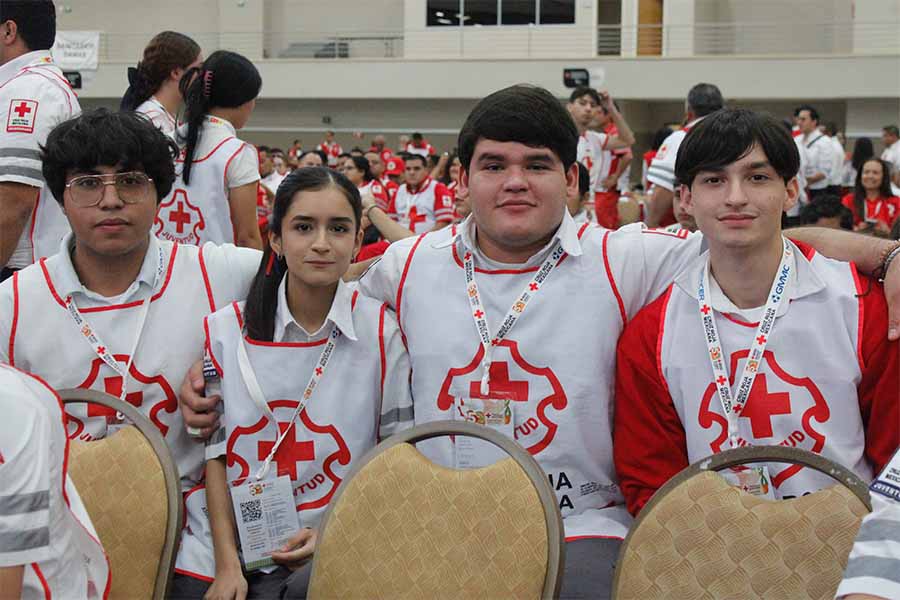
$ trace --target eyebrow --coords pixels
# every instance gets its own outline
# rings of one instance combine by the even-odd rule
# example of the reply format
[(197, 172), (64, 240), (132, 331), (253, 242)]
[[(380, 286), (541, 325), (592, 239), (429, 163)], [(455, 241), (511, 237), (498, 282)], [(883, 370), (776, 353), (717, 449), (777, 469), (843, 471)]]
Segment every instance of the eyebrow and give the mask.
[[(291, 220), (291, 222), (299, 221), (304, 222), (313, 222), (317, 220), (315, 217), (299, 214), (301, 215), (295, 215)], [(327, 220), (330, 222), (353, 223), (354, 219), (347, 217), (332, 217)]]
[[(532, 153), (526, 154), (525, 159), (527, 161), (540, 161), (553, 162), (553, 156), (548, 152), (536, 152)], [(506, 156), (500, 154), (490, 153), (486, 153), (477, 157), (477, 162), (498, 161), (502, 162), (508, 159)]]

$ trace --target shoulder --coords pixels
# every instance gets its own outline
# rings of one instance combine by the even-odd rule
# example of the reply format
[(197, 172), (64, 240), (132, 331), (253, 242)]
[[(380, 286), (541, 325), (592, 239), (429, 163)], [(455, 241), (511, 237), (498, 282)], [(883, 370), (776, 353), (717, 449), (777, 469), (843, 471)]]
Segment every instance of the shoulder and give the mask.
[(655, 353), (659, 341), (663, 333), (666, 314), (671, 296), (677, 293), (681, 293), (675, 285), (671, 284), (659, 297), (639, 310), (635, 315), (625, 326), (619, 341), (620, 354), (623, 351), (631, 353), (632, 350), (643, 351), (650, 349)]

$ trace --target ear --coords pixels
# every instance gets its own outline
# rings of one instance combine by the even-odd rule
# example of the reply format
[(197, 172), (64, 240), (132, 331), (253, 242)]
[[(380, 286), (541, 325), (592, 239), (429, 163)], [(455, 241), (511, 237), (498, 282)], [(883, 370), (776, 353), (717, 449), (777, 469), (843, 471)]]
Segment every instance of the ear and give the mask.
[(0, 40), (3, 44), (8, 46), (14, 44), (18, 38), (17, 22), (11, 20), (5, 20), (0, 26)]
[(680, 185), (680, 202), (681, 206), (685, 213), (693, 217), (694, 216), (693, 209), (693, 201), (691, 189), (686, 185)]
[(281, 237), (277, 234), (270, 230), (268, 234), (269, 243), (275, 253), (280, 256), (283, 256), (282, 246), (281, 241)]
[(579, 197), (578, 188), (578, 165), (574, 163), (565, 171), (566, 183), (566, 197)]
[(786, 185), (786, 199), (785, 199), (783, 211), (786, 212), (794, 207), (797, 203), (799, 199), (799, 185), (796, 175)]
[(462, 166), (461, 165), (460, 170), (458, 189), (467, 195), (469, 191), (468, 186), (468, 171), (466, 167)]
[(361, 249), (362, 245), (363, 238), (365, 233), (361, 226), (357, 233), (356, 238), (354, 245), (353, 256), (353, 260), (358, 255)]
[(186, 69), (179, 67), (174, 69), (170, 72), (169, 79), (173, 80), (176, 84), (179, 83)]

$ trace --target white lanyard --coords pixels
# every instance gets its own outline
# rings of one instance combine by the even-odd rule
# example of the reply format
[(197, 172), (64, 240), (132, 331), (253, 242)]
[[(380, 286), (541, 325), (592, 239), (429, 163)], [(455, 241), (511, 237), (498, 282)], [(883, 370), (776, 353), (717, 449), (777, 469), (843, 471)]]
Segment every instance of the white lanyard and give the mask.
[[(294, 426), (296, 419), (309, 403), (314, 391), (320, 383), (338, 340), (342, 335), (337, 326), (333, 325), (328, 337), (328, 341), (322, 351), (299, 403), (294, 411), (289, 424), (280, 435), (256, 475), (257, 480), (264, 479), (268, 473), (271, 463), (278, 449), (288, 434)], [(269, 407), (250, 363), (243, 337), (241, 336), (238, 348), (238, 364), (243, 380), (252, 399), (277, 428), (277, 422), (274, 414)]]
[(157, 285), (162, 276), (164, 269), (164, 254), (161, 246), (158, 246), (158, 266), (149, 295), (142, 302), (137, 324), (135, 339), (128, 357), (127, 363), (124, 369), (117, 362), (109, 350), (109, 346), (105, 344), (91, 325), (86, 320), (80, 312), (71, 295), (65, 297), (65, 306), (70, 316), (80, 331), (82, 335), (91, 346), (95, 354), (122, 378), (122, 385), (119, 400), (124, 402), (126, 397), (129, 374), (148, 314), (151, 300)]
[(566, 253), (562, 248), (561, 242), (557, 241), (546, 260), (542, 264), (516, 301), (512, 305), (505, 317), (496, 336), (492, 337), (486, 318), (485, 309), (481, 301), (475, 277), (475, 270), (472, 252), (467, 250), (464, 256), (464, 268), (468, 296), (476, 329), (479, 334), (484, 353), (482, 362), (483, 372), (480, 389), (482, 395), (487, 395), (489, 390), (490, 367), (493, 350), (508, 334), (525, 310), (529, 302), (539, 291), (541, 286), (550, 274), (559, 264)]
[(737, 447), (738, 437), (737, 419), (749, 396), (773, 329), (778, 309), (782, 302), (790, 273), (793, 250), (787, 239), (783, 239), (783, 255), (766, 303), (763, 316), (760, 320), (742, 373), (734, 394), (728, 384), (729, 380), (726, 362), (715, 320), (714, 311), (709, 305), (707, 299), (707, 291), (709, 287), (709, 261), (701, 272), (698, 293), (698, 302), (714, 376), (714, 381), (728, 424), (729, 439), (732, 447)]

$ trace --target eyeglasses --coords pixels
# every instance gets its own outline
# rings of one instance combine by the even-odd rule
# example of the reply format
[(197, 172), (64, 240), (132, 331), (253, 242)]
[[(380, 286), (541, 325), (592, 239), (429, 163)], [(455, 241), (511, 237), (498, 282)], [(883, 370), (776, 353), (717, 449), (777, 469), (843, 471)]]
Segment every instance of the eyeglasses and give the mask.
[(150, 197), (150, 190), (153, 179), (142, 172), (134, 171), (120, 173), (100, 175), (87, 175), (75, 177), (64, 185), (70, 192), (71, 203), (79, 207), (93, 207), (100, 203), (106, 185), (114, 185), (119, 198), (126, 204), (135, 204), (145, 200)]

